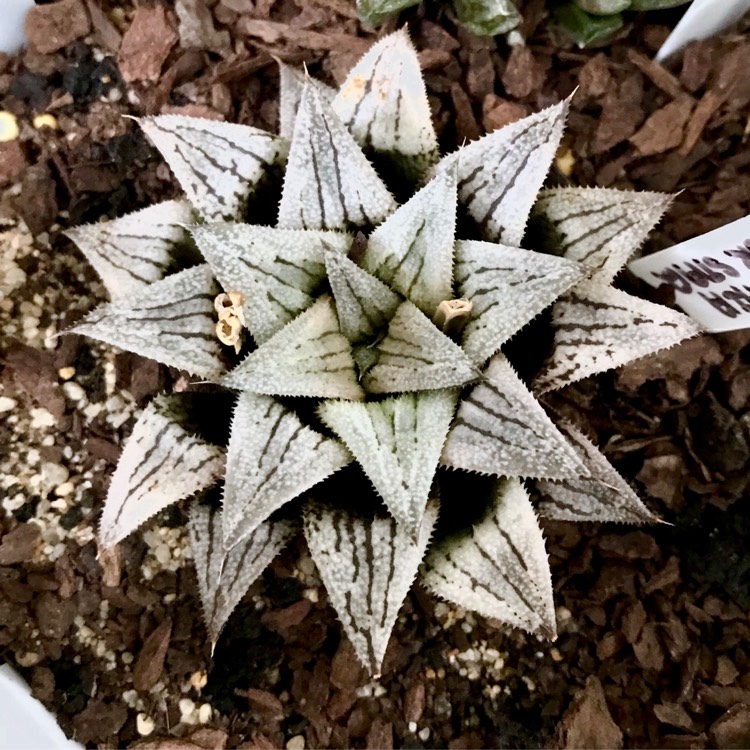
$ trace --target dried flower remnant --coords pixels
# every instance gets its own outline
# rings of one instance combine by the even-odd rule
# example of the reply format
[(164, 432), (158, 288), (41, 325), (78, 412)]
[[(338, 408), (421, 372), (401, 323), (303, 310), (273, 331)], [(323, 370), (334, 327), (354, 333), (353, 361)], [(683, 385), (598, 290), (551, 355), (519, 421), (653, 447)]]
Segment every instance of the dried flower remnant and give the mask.
[[(654, 518), (596, 448), (570, 425), (557, 426), (502, 352), (502, 347), (550, 305), (555, 346), (537, 388), (555, 388), (675, 344), (699, 331), (687, 317), (613, 289), (612, 280), (668, 206), (669, 196), (611, 190), (540, 189), (559, 145), (567, 109), (566, 101), (504, 127), (441, 158), (415, 50), (404, 30), (381, 39), (359, 62), (338, 92), (282, 66), (280, 137), (238, 125), (174, 116), (147, 118), (140, 123), (172, 167), (189, 200), (164, 203), (132, 216), (69, 232), (103, 277), (114, 300), (91, 313), (74, 330), (182, 369), (223, 389), (238, 391), (226, 451), (189, 430), (184, 393), (160, 397), (138, 420), (112, 481), (99, 532), (103, 547), (115, 544), (166, 505), (202, 492), (223, 473), (223, 508), (193, 503), (190, 531), (207, 627), (213, 644), (247, 587), (294, 533), (301, 512), (305, 536), (333, 604), (361, 662), (376, 675), (403, 600), (415, 578), (439, 597), (550, 638), (556, 632), (549, 566), (537, 513), (554, 518), (646, 522)], [(462, 528), (440, 526), (439, 510), (448, 516), (457, 505), (447, 470), (485, 475), (488, 491), (480, 513)], [(254, 224), (253, 191), (275, 165), (286, 165), (277, 226)], [(562, 239), (556, 256), (520, 247), (533, 209)], [(398, 204), (370, 158), (398, 165), (417, 188), (408, 200)], [(187, 227), (206, 264), (165, 275)], [(248, 352), (228, 372), (217, 332), (222, 343)], [(475, 224), (457, 238), (456, 217), (459, 203)], [(107, 264), (117, 253), (154, 262)], [(529, 491), (536, 481), (542, 498), (535, 506)], [(342, 484), (357, 501), (334, 497)], [(101, 241), (115, 248), (103, 256)]]

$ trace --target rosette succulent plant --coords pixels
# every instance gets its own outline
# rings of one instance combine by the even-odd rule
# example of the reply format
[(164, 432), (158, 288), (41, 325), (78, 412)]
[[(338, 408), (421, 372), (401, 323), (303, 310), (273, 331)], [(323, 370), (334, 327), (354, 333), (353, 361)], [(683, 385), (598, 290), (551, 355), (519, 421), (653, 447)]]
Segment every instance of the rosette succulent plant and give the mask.
[[(76, 228), (68, 232), (99, 273), (112, 297), (72, 330), (196, 375), (207, 398), (235, 398), (227, 449), (190, 428), (189, 393), (162, 394), (144, 410), (122, 452), (104, 507), (99, 535), (102, 548), (116, 544), (164, 507), (192, 496), (189, 529), (207, 627), (212, 643), (253, 580), (294, 534), (301, 514), (304, 535), (332, 603), (362, 663), (377, 674), (400, 607), (415, 578), (437, 596), (525, 630), (554, 636), (555, 620), (549, 565), (537, 515), (573, 521), (651, 522), (655, 518), (592, 443), (571, 424), (555, 424), (503, 352), (503, 347), (549, 306), (555, 346), (533, 386), (538, 395), (669, 346), (698, 332), (690, 318), (615, 289), (612, 280), (669, 204), (669, 196), (602, 189), (552, 188), (540, 191), (559, 144), (568, 107), (564, 101), (440, 157), (416, 54), (404, 30), (375, 43), (338, 92), (282, 65), (279, 136), (237, 124), (170, 115), (144, 118), (139, 122), (166, 160), (187, 196), (112, 221)], [(556, 255), (521, 247), (531, 212), (553, 238)], [(254, 197), (282, 166), (285, 170), (277, 216), (260, 209)], [(203, 258), (198, 264), (168, 274), (182, 254), (175, 249), (192, 240)], [(223, 477), (222, 508), (212, 507), (205, 491)], [(487, 491), (480, 500), (461, 483), (473, 474)]]

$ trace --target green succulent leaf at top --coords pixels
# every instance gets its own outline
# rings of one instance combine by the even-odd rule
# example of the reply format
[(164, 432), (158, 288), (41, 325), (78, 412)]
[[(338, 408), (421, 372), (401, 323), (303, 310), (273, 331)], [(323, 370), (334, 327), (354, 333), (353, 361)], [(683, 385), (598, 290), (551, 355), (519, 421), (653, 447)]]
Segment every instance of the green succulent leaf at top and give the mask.
[[(668, 347), (699, 331), (686, 316), (612, 288), (613, 279), (669, 204), (668, 196), (570, 188), (540, 191), (562, 134), (568, 103), (561, 102), (439, 158), (417, 54), (403, 29), (375, 43), (337, 92), (282, 66), (281, 137), (238, 125), (174, 116), (148, 118), (141, 123), (169, 163), (191, 203), (169, 202), (111, 222), (70, 231), (113, 297), (73, 329), (212, 382), (214, 392), (237, 391), (226, 450), (191, 430), (178, 414), (185, 394), (161, 397), (139, 417), (114, 475), (102, 516), (100, 544), (114, 545), (166, 505), (198, 494), (223, 475), (222, 510), (195, 503), (189, 524), (201, 597), (212, 643), (253, 579), (291, 536), (300, 509), (310, 552), (358, 657), (373, 674), (378, 672), (401, 604), (416, 576), (439, 597), (531, 631), (551, 635), (555, 629), (549, 567), (536, 513), (560, 519), (646, 523), (654, 518), (596, 447), (572, 425), (557, 425), (534, 395)], [(517, 374), (502, 347), (549, 307), (554, 344), (546, 365), (531, 388)], [(468, 516), (446, 473), (470, 472), (487, 478), (483, 512)], [(277, 222), (255, 212), (252, 190), (282, 165), (285, 171)], [(529, 219), (553, 225), (559, 241), (550, 254), (521, 246)], [(399, 205), (373, 163), (404, 166), (405, 184), (419, 180), (412, 196)], [(206, 263), (173, 273), (186, 225)], [(216, 337), (217, 314), (236, 333), (237, 356)], [(463, 329), (443, 327), (444, 309), (458, 299)], [(458, 206), (469, 221), (457, 237)], [(439, 512), (459, 521), (440, 526)]]

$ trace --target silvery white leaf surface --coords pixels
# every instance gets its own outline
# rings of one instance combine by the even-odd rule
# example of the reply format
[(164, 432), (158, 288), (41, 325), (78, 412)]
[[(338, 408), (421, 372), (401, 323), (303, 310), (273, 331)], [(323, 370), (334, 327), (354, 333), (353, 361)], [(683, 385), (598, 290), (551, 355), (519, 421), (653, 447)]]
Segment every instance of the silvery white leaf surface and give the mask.
[(556, 302), (553, 308), (552, 325), (555, 335), (553, 352), (544, 370), (535, 382), (535, 389), (541, 392), (562, 387), (591, 375), (615, 368), (662, 349), (668, 348), (701, 332), (700, 326), (684, 314), (633, 296), (605, 284), (585, 281), (579, 284)]
[(389, 326), (387, 336), (377, 345), (378, 361), (364, 376), (363, 383), (367, 391), (374, 393), (394, 393), (431, 390), (460, 386), (478, 378), (479, 373), (458, 345), (445, 335), (412, 303), (407, 300), (400, 305)]
[(517, 479), (509, 479), (498, 484), (492, 503), (483, 519), (475, 524), (471, 534), (462, 534), (445, 540), (432, 548), (425, 562), (421, 580), (432, 593), (453, 603), (487, 617), (492, 617), (516, 627), (551, 638), (555, 638), (556, 626), (549, 565), (543, 537), (526, 491)]
[(325, 277), (324, 248), (328, 248), (332, 254), (344, 256), (351, 245), (352, 237), (340, 232), (286, 230), (254, 225), (233, 223), (214, 223), (190, 228), (196, 243), (225, 291), (240, 291), (245, 299), (244, 316), (248, 329), (257, 343), (261, 345), (314, 302), (313, 293)]
[(556, 188), (541, 191), (534, 210), (549, 220), (563, 242), (557, 250), (567, 258), (582, 263), (594, 270), (593, 280), (603, 283), (610, 283), (639, 247), (670, 205), (673, 197), (663, 193), (626, 191), (600, 188)]
[(438, 171), (457, 168), (459, 201), (466, 206), (469, 214), (477, 223), (484, 239), (513, 246), (520, 246), (531, 209), (552, 162), (562, 135), (568, 102), (562, 102), (523, 119), (496, 130), (444, 157), (436, 167)]
[(445, 390), (402, 395), (382, 401), (365, 403), (337, 401), (325, 401), (319, 406), (318, 413), (323, 422), (334, 431), (354, 456), (384, 502), (390, 514), (416, 538), (419, 530), (442, 449), (454, 411), (457, 392)]
[(162, 115), (140, 119), (139, 123), (169, 165), (192, 205), (205, 221), (238, 220), (242, 218), (248, 197), (252, 189), (264, 176), (271, 165), (284, 158), (287, 146), (283, 140), (265, 131), (247, 126), (179, 115)]
[(360, 400), (365, 396), (359, 384), (349, 341), (341, 332), (331, 297), (321, 297), (309, 309), (302, 313), (246, 357), (237, 367), (225, 376), (221, 383), (227, 387), (253, 391), (260, 394)]
[(480, 473), (508, 477), (519, 476), (533, 478), (576, 478), (587, 475), (587, 471), (573, 450), (517, 375), (505, 356), (499, 352), (491, 359), (480, 382), (462, 400), (443, 450), (441, 461), (443, 465)]
[(379, 152), (394, 153), (413, 159), (426, 166), (438, 160), (438, 146), (429, 104), (417, 54), (405, 29), (400, 29), (375, 43), (352, 70), (333, 101), (333, 109), (361, 147)]
[(556, 481), (538, 481), (536, 485), (542, 497), (538, 507), (541, 516), (568, 521), (596, 521), (638, 524), (655, 523), (660, 520), (651, 513), (628, 484), (590, 440), (570, 424), (562, 422), (558, 427), (567, 437), (590, 473), (589, 477)]
[(304, 71), (298, 70), (279, 61), (280, 82), (279, 107), (279, 135), (288, 142), (292, 140), (294, 127), (304, 88), (307, 82), (317, 87), (321, 96), (326, 103), (330, 104), (338, 92), (335, 89), (307, 75)]
[(432, 316), (440, 302), (452, 298), (453, 252), (457, 204), (456, 169), (447, 169), (432, 180), (370, 234), (363, 260), (363, 268), (409, 299), (427, 315)]
[(380, 672), (389, 639), (399, 611), (418, 571), (437, 517), (438, 503), (433, 501), (427, 505), (417, 541), (413, 540), (406, 529), (391, 518), (364, 519), (348, 511), (331, 509), (318, 503), (307, 503), (304, 514), (304, 530), (310, 551), (334, 607), (361, 663), (374, 675)]
[(99, 538), (102, 548), (112, 547), (131, 533), (155, 514), (170, 505), (212, 485), (223, 473), (224, 460), (222, 450), (187, 432), (171, 415), (173, 398), (159, 396), (148, 405), (137, 421), (125, 445), (111, 480), (99, 527)]
[(184, 243), (188, 238), (184, 225), (194, 221), (194, 211), (186, 200), (173, 200), (160, 203), (110, 221), (74, 227), (64, 233), (75, 243), (98, 273), (112, 299), (143, 291), (150, 284), (161, 279), (170, 264), (175, 246)]
[(379, 280), (361, 268), (344, 254), (331, 251), (325, 253), (325, 264), (335, 303), (341, 330), (353, 344), (373, 337), (385, 327), (394, 314), (401, 301), (400, 297)]
[(290, 540), (296, 530), (294, 525), (288, 521), (267, 521), (258, 526), (251, 535), (227, 552), (224, 547), (221, 512), (204, 505), (194, 504), (190, 509), (188, 529), (204, 617), (212, 647), (216, 645), (220, 634), (229, 617), (253, 583)]
[(276, 510), (351, 462), (352, 458), (348, 451), (336, 441), (325, 437), (301, 423), (296, 414), (272, 398), (247, 391), (240, 394), (233, 416), (228, 452), (223, 504), (224, 543), (226, 548), (231, 548), (250, 534)]
[(145, 290), (100, 306), (69, 331), (93, 338), (205, 378), (217, 378), (225, 370), (221, 357), (221, 347), (215, 332), (216, 321), (213, 300), (219, 292), (208, 265), (200, 265), (169, 276), (148, 286)]
[(471, 300), (473, 308), (470, 320), (464, 328), (462, 348), (473, 361), (480, 365), (499, 350), (502, 345), (562, 294), (586, 276), (586, 269), (579, 263), (523, 249), (488, 242), (460, 241), (456, 243), (456, 262), (455, 277), (461, 297)]
[(347, 130), (313, 84), (308, 84), (303, 92), (295, 124), (279, 209), (278, 225), (283, 228), (302, 229), (346, 229), (352, 226), (377, 225), (396, 208), (396, 203), (385, 185)]

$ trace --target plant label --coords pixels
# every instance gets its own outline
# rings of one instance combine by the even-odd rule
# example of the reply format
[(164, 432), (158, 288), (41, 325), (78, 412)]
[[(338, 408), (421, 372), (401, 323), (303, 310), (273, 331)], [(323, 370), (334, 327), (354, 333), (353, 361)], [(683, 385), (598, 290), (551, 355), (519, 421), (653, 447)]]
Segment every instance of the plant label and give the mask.
[(629, 264), (629, 269), (637, 276), (653, 286), (668, 285), (674, 290), (676, 303), (709, 331), (718, 332), (750, 327), (750, 216), (744, 218), (665, 250), (637, 260)]

